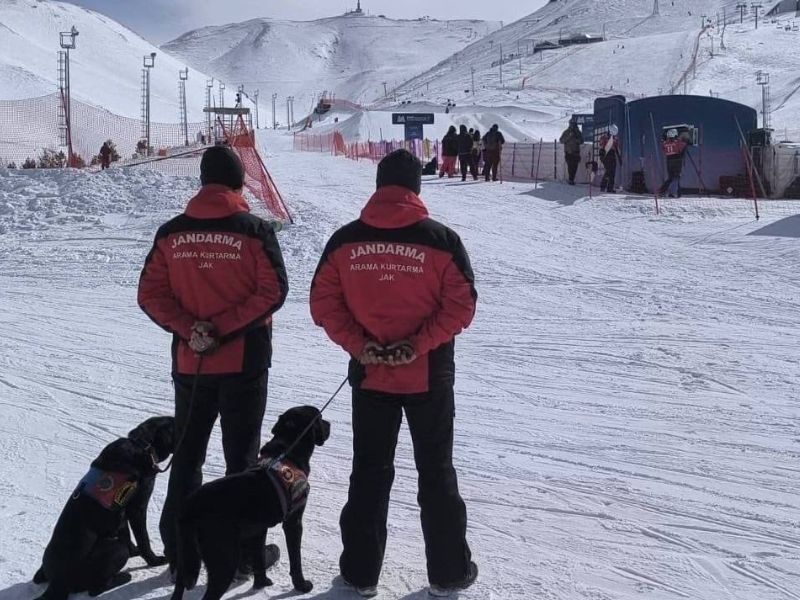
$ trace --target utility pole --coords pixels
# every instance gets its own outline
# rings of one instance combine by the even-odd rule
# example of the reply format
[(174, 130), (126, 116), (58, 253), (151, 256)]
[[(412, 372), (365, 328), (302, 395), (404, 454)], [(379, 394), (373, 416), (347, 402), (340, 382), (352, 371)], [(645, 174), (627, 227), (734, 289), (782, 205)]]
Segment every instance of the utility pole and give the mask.
[(500, 84), (501, 88), (504, 88), (503, 81), (503, 73), (502, 69), (503, 65), (503, 56), (502, 43), (499, 43), (500, 55), (499, 73), (500, 75)]
[(144, 78), (143, 93), (144, 98), (143, 107), (143, 138), (146, 143), (145, 155), (149, 156), (151, 144), (151, 106), (150, 97), (151, 83), (150, 72), (154, 65), (156, 54), (157, 53), (153, 52), (143, 57), (143, 74)]
[(224, 94), (226, 87), (225, 83), (220, 81), (219, 86), (219, 104), (220, 108), (224, 108), (225, 104)]
[(382, 84), (384, 88), (384, 97), (385, 99), (388, 98), (387, 82), (383, 80)]
[(522, 55), (521, 51), (520, 40), (518, 40), (517, 43), (518, 55), (519, 65), (520, 77), (522, 77)]
[(273, 129), (277, 129), (276, 112), (276, 102), (278, 97), (278, 93), (273, 93), (272, 96), (272, 119)]
[(770, 129), (770, 88), (769, 90), (770, 77), (768, 72), (757, 71), (756, 75), (757, 79), (757, 84), (762, 87), (762, 129)]
[(758, 29), (758, 23), (759, 9), (761, 9), (763, 5), (759, 3), (755, 3), (750, 6), (754, 9), (755, 13), (755, 29)]
[(660, 13), (659, 8), (659, 2), (658, 0), (654, 0), (654, 4), (652, 16), (659, 16)]
[(736, 7), (740, 12), (740, 24), (744, 23), (743, 22), (743, 18), (744, 12), (747, 8), (747, 4), (745, 3), (740, 3), (736, 5)]
[(76, 48), (75, 38), (80, 34), (74, 25), (69, 32), (60, 32), (60, 45), (62, 49), (58, 54), (58, 65), (59, 85), (61, 96), (61, 101), (59, 105), (59, 128), (61, 135), (61, 145), (67, 147), (67, 166), (73, 166), (73, 155), (71, 135), (71, 104), (69, 51)]
[(179, 71), (179, 95), (180, 109), (181, 125), (183, 130), (185, 141), (185, 145), (189, 146), (188, 133), (188, 120), (187, 109), (186, 86), (186, 82), (188, 79), (188, 67)]
[(701, 30), (704, 30), (706, 27), (707, 19), (707, 15), (702, 15), (701, 18), (702, 19), (701, 26)]
[(472, 82), (471, 87), (473, 97), (475, 94), (475, 76), (474, 78), (475, 72), (475, 67), (471, 65), (471, 78)]

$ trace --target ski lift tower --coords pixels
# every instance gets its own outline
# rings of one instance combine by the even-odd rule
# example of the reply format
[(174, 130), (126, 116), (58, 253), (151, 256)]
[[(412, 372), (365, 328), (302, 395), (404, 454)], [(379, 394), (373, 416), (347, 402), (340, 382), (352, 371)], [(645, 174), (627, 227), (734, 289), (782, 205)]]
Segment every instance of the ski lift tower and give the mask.
[(76, 38), (79, 33), (74, 25), (69, 32), (60, 32), (60, 45), (62, 49), (58, 54), (58, 73), (60, 97), (58, 123), (60, 134), (60, 144), (66, 147), (68, 152), (68, 166), (73, 166), (74, 162), (71, 134), (71, 107), (69, 51), (76, 49)]
[(770, 128), (770, 114), (771, 110), (770, 103), (770, 76), (768, 72), (758, 70), (756, 74), (757, 80), (757, 84), (762, 87), (762, 128), (766, 130)]
[(213, 106), (204, 108), (204, 111), (208, 116), (209, 121), (213, 121), (213, 137), (207, 141), (211, 144), (223, 142), (233, 145), (234, 140), (237, 136), (253, 134), (253, 128), (252, 115), (250, 109), (246, 107), (228, 107)]

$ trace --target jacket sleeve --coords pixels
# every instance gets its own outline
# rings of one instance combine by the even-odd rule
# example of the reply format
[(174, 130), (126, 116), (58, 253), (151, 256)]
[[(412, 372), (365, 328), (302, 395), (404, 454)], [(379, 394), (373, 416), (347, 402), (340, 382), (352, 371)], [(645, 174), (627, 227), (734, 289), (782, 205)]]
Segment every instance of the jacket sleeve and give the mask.
[(442, 294), (438, 310), (425, 322), (416, 335), (412, 336), (411, 341), (418, 355), (424, 355), (452, 339), (471, 324), (476, 309), (477, 293), (474, 287), (474, 277), (467, 253), (460, 240), (452, 259), (445, 268), (442, 281)]
[(158, 233), (154, 244), (147, 258), (139, 280), (138, 293), (138, 303), (142, 310), (159, 326), (171, 333), (175, 334), (187, 341), (191, 335), (191, 327), (197, 319), (185, 310), (174, 295), (170, 285), (168, 266), (164, 254), (159, 245), (159, 237)]
[(253, 293), (241, 303), (211, 317), (211, 321), (216, 328), (221, 340), (231, 339), (246, 331), (252, 326), (261, 324), (284, 304), (288, 291), (288, 279), (282, 255), (275, 232), (269, 224), (262, 222), (259, 226), (258, 233), (259, 245), (254, 255), (256, 266), (256, 284)]
[(332, 261), (332, 257), (326, 248), (312, 282), (310, 296), (310, 309), (312, 318), (315, 324), (322, 327), (331, 340), (343, 348), (353, 357), (358, 357), (363, 351), (365, 345), (369, 339), (364, 329), (356, 320), (347, 304), (343, 291), (338, 270)]

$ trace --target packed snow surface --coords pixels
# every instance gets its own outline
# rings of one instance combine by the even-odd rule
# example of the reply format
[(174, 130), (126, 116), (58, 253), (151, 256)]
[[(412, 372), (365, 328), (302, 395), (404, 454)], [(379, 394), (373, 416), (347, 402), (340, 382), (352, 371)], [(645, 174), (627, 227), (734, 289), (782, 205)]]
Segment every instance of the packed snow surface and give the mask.
[[(798, 221), (789, 204), (766, 205), (759, 223), (746, 202), (686, 200), (656, 217), (649, 201), (631, 197), (586, 198), (587, 190), (551, 184), (462, 184), (435, 178), (424, 183), (423, 195), (433, 215), (459, 231), (473, 261), (480, 304), (474, 324), (458, 340), (455, 460), (469, 513), (469, 540), (482, 574), (463, 599), (638, 600), (796, 600), (800, 570), (798, 394)], [(158, 225), (180, 211), (197, 186), (196, 180), (119, 169), (104, 173), (0, 171), (0, 456), (0, 598), (30, 600), (42, 591), (30, 581), (64, 502), (101, 448), (149, 416), (172, 412), (168, 336), (146, 318), (136, 305), (137, 277)], [(374, 165), (321, 155), (288, 152), (289, 138), (269, 136), (267, 162), (297, 220), (280, 234), (292, 290), (275, 323), (275, 351), (263, 437), (283, 410), (302, 403), (323, 404), (345, 376), (346, 358), (310, 320), (307, 302), (310, 280), (326, 239), (338, 227), (357, 216), (374, 185)], [(330, 406), (331, 440), (314, 455), (304, 541), (305, 573), (316, 585), (309, 598), (344, 600), (354, 597), (338, 583), (338, 515), (346, 497), (351, 453), (349, 399), (346, 391)], [(380, 599), (426, 599), (426, 578), (410, 440), (403, 432), (398, 454)], [(148, 569), (133, 559), (133, 583), (104, 596), (110, 600), (161, 599), (172, 592), (162, 569)], [(276, 586), (256, 597), (292, 596), (286, 559), (270, 572)], [(168, 480), (161, 475), (149, 511), (151, 535), (160, 549), (157, 524)], [(224, 473), (220, 438), (214, 431), (205, 470), (207, 481)], [(249, 593), (243, 585), (228, 595), (235, 599)], [(269, 538), (285, 545), (280, 531)]]

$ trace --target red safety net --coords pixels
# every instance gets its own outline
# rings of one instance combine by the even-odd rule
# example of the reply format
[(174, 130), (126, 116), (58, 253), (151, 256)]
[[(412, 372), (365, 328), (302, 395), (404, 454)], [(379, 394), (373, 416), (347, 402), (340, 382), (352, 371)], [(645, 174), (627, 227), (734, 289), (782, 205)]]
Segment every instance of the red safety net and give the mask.
[(268, 210), (274, 215), (280, 219), (292, 222), (291, 216), (281, 195), (266, 167), (257, 149), (255, 142), (255, 135), (245, 123), (243, 118), (239, 116), (231, 127), (222, 126), (226, 141), (238, 154), (243, 164), (245, 171), (245, 186), (252, 194), (264, 202)]

